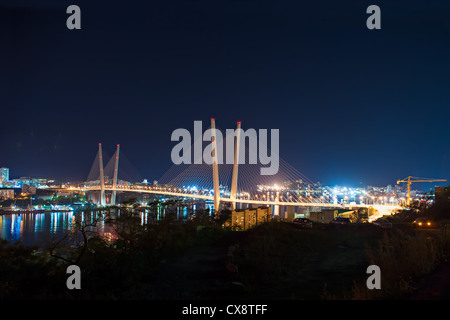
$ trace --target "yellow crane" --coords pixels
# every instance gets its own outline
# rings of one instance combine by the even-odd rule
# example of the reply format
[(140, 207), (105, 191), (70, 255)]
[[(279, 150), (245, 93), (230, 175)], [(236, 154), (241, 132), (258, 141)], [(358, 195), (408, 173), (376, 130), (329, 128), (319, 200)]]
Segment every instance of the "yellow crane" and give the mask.
[(407, 195), (406, 204), (409, 205), (410, 205), (410, 195), (411, 183), (414, 182), (444, 182), (448, 180), (444, 179), (437, 179), (421, 178), (409, 176), (408, 177), (402, 180), (399, 180), (398, 179), (397, 184), (403, 183), (407, 183)]

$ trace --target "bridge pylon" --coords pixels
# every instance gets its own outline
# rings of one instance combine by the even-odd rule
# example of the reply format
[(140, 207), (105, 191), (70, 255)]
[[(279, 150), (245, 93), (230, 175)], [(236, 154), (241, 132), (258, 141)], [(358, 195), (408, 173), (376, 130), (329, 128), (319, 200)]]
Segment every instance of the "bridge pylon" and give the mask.
[(102, 145), (103, 144), (99, 143), (99, 158), (100, 178), (100, 205), (104, 206), (106, 203), (105, 191), (104, 174), (103, 162), (102, 149)]
[(120, 146), (118, 143), (115, 157), (114, 175), (113, 178), (113, 189), (110, 203), (111, 205), (115, 205), (116, 203), (116, 191), (118, 176), (119, 155)]
[[(237, 127), (235, 136), (234, 151), (234, 160), (233, 165), (232, 180), (230, 194), (230, 199), (236, 199), (237, 188), (238, 170), (239, 155), (240, 141), (241, 122), (239, 120), (237, 123)], [(232, 207), (234, 211), (236, 208), (236, 202), (232, 202)]]
[(217, 154), (218, 150), (217, 149), (216, 134), (215, 119), (211, 117), (211, 138), (212, 148), (211, 152), (212, 158), (213, 178), (214, 198), (214, 209), (215, 213), (219, 212), (220, 202), (220, 189), (218, 169), (218, 159)]

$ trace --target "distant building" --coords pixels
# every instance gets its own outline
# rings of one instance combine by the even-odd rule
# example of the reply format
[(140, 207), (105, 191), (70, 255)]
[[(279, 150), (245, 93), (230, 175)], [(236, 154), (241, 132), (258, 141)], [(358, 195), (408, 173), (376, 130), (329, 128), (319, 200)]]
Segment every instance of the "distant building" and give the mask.
[(76, 191), (68, 190), (59, 190), (56, 192), (56, 196), (61, 197), (70, 197), (77, 193)]
[(231, 216), (223, 225), (225, 227), (230, 227), (233, 229), (242, 230), (246, 230), (253, 227), (257, 225), (271, 220), (272, 216), (272, 212), (271, 207), (260, 207), (258, 208), (251, 208), (239, 210), (232, 211)]
[(3, 185), (3, 183), (9, 181), (9, 168), (1, 167), (0, 170), (0, 185)]
[(335, 218), (340, 217), (350, 218), (351, 221), (355, 220), (355, 211), (353, 210), (331, 209), (326, 209), (319, 212), (311, 212), (310, 215), (309, 219), (314, 222), (324, 223), (328, 223), (335, 219)]
[(15, 181), (18, 182), (18, 186), (22, 187), (24, 185), (31, 185), (32, 179), (29, 177), (21, 177)]
[(36, 186), (25, 184), (23, 184), (22, 187), (22, 193), (27, 194), (36, 194)]
[(46, 185), (52, 181), (50, 180), (40, 178), (20, 177), (21, 178), (11, 180), (5, 184), (4, 182), (3, 186), (23, 188), (21, 187), (25, 186), (33, 186), (37, 188), (48, 186)]
[(450, 202), (450, 186), (446, 186), (448, 187), (435, 187), (435, 203), (437, 204), (441, 203)]
[(324, 223), (328, 223), (335, 219), (338, 215), (338, 210), (322, 210), (324, 211), (316, 212), (311, 212), (309, 218), (311, 221), (315, 222)]
[(295, 207), (291, 206), (288, 206), (286, 210), (286, 213), (285, 217), (289, 219), (294, 219), (296, 215), (295, 211)]
[(9, 188), (0, 188), (0, 200), (3, 200), (14, 199), (15, 193), (15, 189)]
[(393, 191), (392, 186), (393, 185), (388, 185), (386, 188), (386, 193), (388, 194), (392, 194)]

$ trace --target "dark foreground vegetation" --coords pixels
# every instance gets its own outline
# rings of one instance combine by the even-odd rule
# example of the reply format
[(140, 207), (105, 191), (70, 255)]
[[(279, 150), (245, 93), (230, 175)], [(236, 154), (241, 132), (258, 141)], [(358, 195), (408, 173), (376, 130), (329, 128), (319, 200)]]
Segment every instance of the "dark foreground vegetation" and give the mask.
[[(88, 231), (91, 225), (78, 223), (72, 233), (50, 242), (45, 248), (29, 247), (0, 241), (0, 299), (226, 299), (405, 299), (414, 294), (418, 282), (445, 262), (450, 251), (450, 229), (443, 224), (436, 228), (426, 229), (411, 228), (410, 221), (417, 213), (403, 212), (391, 218), (393, 228), (383, 229), (370, 224), (355, 224), (343, 226), (314, 225), (312, 229), (301, 229), (285, 221), (274, 220), (244, 232), (226, 230), (221, 227), (223, 217), (213, 221), (208, 212), (200, 211), (184, 222), (169, 214), (155, 223), (143, 225), (136, 212), (121, 209), (120, 216), (104, 215), (101, 219), (115, 226), (117, 238), (107, 241)], [(69, 290), (66, 286), (67, 266), (77, 264), (81, 270), (81, 290)], [(368, 290), (366, 284), (368, 276), (366, 272), (368, 265), (378, 265), (381, 270), (381, 290)]]

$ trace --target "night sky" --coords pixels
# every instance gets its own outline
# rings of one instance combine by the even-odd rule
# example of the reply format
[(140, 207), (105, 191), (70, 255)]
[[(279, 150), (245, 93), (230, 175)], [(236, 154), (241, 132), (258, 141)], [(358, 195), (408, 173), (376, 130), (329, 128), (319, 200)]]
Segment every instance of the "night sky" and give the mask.
[[(88, 175), (100, 141), (108, 154), (113, 155), (117, 144), (142, 177), (155, 181), (172, 166), (170, 152), (175, 143), (170, 140), (172, 130), (186, 128), (192, 132), (194, 120), (203, 120), (206, 128), (212, 116), (221, 129), (234, 128), (237, 121), (242, 121), (243, 128), (280, 129), (280, 156), (310, 179), (325, 184), (385, 186), (409, 175), (450, 180), (450, 1), (333, 1), (224, 1), (220, 0), (190, 1), (67, 1), (57, 0), (35, 1), (0, 1), (0, 166), (10, 167), (11, 178), (25, 176), (84, 181)], [(373, 3), (381, 7), (381, 30), (367, 30), (367, 7)], [(81, 9), (81, 30), (68, 30), (66, 7), (76, 3)]]

